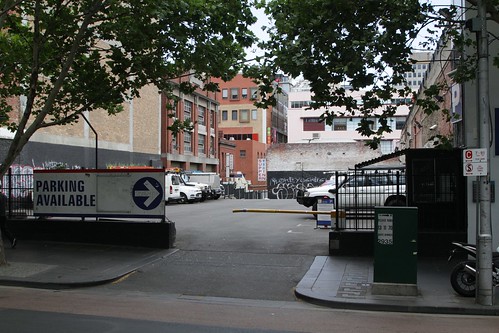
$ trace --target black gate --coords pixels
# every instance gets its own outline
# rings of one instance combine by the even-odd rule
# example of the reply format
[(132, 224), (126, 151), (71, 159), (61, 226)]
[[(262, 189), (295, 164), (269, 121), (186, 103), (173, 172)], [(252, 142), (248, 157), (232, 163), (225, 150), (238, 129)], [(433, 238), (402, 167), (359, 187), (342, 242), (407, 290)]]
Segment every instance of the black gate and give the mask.
[(418, 207), (418, 217), (419, 245), (420, 251), (429, 252), (438, 248), (449, 249), (451, 241), (467, 241), (467, 220), (466, 179), (463, 175), (462, 166), (462, 150), (416, 149), (406, 151), (406, 159), (408, 191), (408, 206)]
[[(462, 149), (449, 150), (431, 149), (407, 149), (358, 164), (355, 168), (362, 168), (395, 159), (400, 160), (405, 158), (406, 174), (406, 183), (407, 207), (418, 207), (418, 256), (447, 256), (451, 247), (451, 241), (467, 241), (467, 199), (466, 178), (463, 174), (462, 167)], [(367, 233), (361, 231), (357, 233), (330, 232), (330, 254), (354, 252), (365, 243), (369, 244), (368, 248), (364, 249), (364, 253), (370, 253), (372, 241), (361, 237)], [(331, 249), (331, 244), (341, 241), (343, 245), (339, 250)], [(348, 241), (345, 236), (349, 236)]]

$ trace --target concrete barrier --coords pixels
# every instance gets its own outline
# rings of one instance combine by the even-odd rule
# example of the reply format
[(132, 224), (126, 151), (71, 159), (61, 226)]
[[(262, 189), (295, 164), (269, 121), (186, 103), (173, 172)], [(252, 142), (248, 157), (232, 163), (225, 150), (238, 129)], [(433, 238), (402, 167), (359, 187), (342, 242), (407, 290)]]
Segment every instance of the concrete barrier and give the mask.
[(134, 246), (156, 248), (173, 248), (176, 236), (175, 223), (170, 221), (162, 223), (158, 222), (109, 221), (92, 221), (70, 220), (44, 220), (30, 219), (28, 220), (12, 220), (8, 221), (8, 227), (19, 240), (42, 240), (49, 241), (72, 242), (119, 245), (126, 246)]

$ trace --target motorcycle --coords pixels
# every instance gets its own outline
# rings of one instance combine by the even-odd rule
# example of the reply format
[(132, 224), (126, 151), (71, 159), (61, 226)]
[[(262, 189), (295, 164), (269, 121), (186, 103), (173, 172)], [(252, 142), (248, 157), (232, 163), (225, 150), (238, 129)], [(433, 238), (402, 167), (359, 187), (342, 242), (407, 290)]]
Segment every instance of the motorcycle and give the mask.
[[(475, 260), (468, 259), (460, 262), (451, 270), (450, 281), (453, 288), (459, 295), (467, 297), (474, 297), (476, 293), (476, 245), (462, 242), (452, 242), (454, 248), (451, 252), (448, 261), (450, 261), (459, 253), (465, 252), (467, 256), (475, 258)], [(499, 252), (493, 252), (492, 268), (493, 280), (493, 286), (495, 287), (499, 285)]]

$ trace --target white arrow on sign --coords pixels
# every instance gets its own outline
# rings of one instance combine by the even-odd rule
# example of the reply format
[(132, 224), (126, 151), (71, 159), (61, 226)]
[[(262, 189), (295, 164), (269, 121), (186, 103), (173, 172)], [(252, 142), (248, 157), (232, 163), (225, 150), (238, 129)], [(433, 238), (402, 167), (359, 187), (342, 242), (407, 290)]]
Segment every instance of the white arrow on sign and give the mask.
[(148, 197), (148, 198), (144, 203), (145, 207), (149, 207), (152, 203), (161, 193), (148, 181), (148, 180), (144, 182), (145, 187), (146, 185), (147, 190), (137, 191), (135, 192), (135, 196), (138, 197)]

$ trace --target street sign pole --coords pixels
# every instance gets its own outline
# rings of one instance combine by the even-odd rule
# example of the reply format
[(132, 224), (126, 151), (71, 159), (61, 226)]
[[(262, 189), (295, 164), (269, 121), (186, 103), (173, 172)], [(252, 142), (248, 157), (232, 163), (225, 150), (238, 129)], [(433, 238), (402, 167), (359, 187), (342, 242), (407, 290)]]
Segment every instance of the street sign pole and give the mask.
[[(492, 236), (491, 221), (490, 190), (490, 176), (488, 171), (486, 175), (480, 175), (479, 180), (479, 198), (478, 202), (479, 216), (477, 254), (477, 284), (476, 303), (483, 305), (493, 305), (492, 264)], [(489, 171), (490, 159), (488, 153), (490, 149), (490, 127), (489, 114), (490, 110), (489, 99), (489, 70), (488, 35), (486, 13), (486, 5), (487, 1), (482, 0), (478, 0), (477, 9), (480, 28), (477, 32), (478, 64), (478, 84), (479, 128), (479, 143), (480, 147), (486, 150), (487, 154), (486, 165)]]

